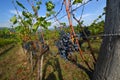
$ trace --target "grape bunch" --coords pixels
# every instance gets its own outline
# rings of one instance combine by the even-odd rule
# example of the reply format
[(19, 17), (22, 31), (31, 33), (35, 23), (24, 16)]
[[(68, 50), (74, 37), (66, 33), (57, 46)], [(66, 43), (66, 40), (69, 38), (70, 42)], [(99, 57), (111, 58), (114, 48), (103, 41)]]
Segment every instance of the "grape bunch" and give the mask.
[(22, 47), (28, 51), (26, 52), (32, 51), (32, 54), (35, 55), (38, 50), (39, 52), (39, 46), (38, 42), (34, 41), (30, 41), (26, 42), (23, 41)]
[(32, 43), (23, 41), (22, 45), (22, 49), (23, 48), (27, 50), (30, 50), (30, 46), (31, 44)]
[[(87, 37), (90, 36), (91, 33), (90, 32), (88, 29), (88, 27), (85, 27), (84, 29), (84, 33), (83, 31), (79, 33), (79, 35), (83, 40), (87, 40), (87, 38), (86, 37), (87, 35)], [(86, 34), (86, 36), (84, 35)]]
[(88, 40), (87, 37), (88, 37), (92, 34), (91, 33), (88, 28), (89, 27), (85, 27), (84, 30), (85, 31), (82, 31), (79, 33), (77, 35), (80, 47), (82, 47), (82, 44)]
[(70, 34), (68, 33), (63, 32), (65, 31), (60, 31), (60, 36), (59, 40), (55, 41), (55, 43), (58, 49), (58, 51), (60, 54), (62, 58), (67, 59), (68, 59), (68, 56), (72, 54), (74, 51), (78, 50), (78, 48), (77, 44), (75, 44), (71, 41)]

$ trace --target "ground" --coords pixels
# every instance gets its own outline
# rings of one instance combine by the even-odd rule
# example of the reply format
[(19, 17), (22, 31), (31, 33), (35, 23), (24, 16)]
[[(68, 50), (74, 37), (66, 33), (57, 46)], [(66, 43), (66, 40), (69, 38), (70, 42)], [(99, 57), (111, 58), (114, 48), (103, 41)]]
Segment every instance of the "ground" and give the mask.
[[(83, 69), (82, 67), (85, 66), (85, 68), (87, 68), (82, 60), (81, 59), (79, 53), (75, 53), (75, 54), (77, 57), (78, 61), (77, 63), (82, 65), (81, 67), (77, 65), (74, 64), (69, 61), (67, 61), (61, 58), (59, 55), (55, 56), (53, 55), (57, 52), (57, 48), (56, 50), (55, 46), (53, 46), (49, 49), (53, 52), (52, 53), (51, 55), (48, 51), (48, 53), (44, 55), (44, 61), (42, 75), (43, 73), (43, 80), (89, 80), (89, 77), (85, 71), (84, 67)], [(30, 65), (27, 59), (26, 55), (23, 51), (23, 50), (20, 45), (15, 45), (12, 49), (6, 52), (0, 56), (0, 80), (36, 80), (37, 74), (37, 70), (36, 68), (34, 72), (31, 76), (31, 70)], [(89, 63), (90, 63), (91, 66), (93, 66), (92, 63), (92, 58), (89, 53), (91, 52), (87, 51), (83, 53), (85, 54), (84, 55)], [(94, 51), (96, 54), (98, 50), (94, 49), (100, 46), (100, 44), (98, 45), (98, 43), (94, 43), (95, 45), (93, 45)], [(95, 46), (96, 44), (97, 46)]]

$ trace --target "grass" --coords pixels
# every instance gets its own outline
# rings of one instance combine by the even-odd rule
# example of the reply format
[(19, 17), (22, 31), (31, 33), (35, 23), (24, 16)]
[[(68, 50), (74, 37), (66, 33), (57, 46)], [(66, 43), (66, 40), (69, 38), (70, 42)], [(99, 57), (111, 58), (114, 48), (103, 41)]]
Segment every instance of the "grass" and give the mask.
[[(83, 68), (77, 66), (69, 61), (66, 61), (58, 55), (55, 58), (54, 56), (57, 52), (57, 48), (55, 46), (51, 45), (50, 47), (52, 54), (48, 53), (44, 56), (43, 74), (43, 80), (89, 80), (89, 77)], [(37, 74), (37, 68), (31, 77), (30, 74), (30, 65), (27, 60), (26, 57), (26, 56), (23, 52), (23, 51), (19, 45), (16, 46), (9, 51), (4, 54), (5, 55), (0, 56), (0, 80), (36, 80)], [(96, 57), (99, 50), (101, 41), (93, 41), (95, 42), (91, 42), (95, 53), (96, 53)], [(84, 57), (86, 57), (86, 59), (90, 64), (94, 69), (92, 62), (92, 58), (90, 54), (89, 55), (90, 51), (88, 49), (84, 51)], [(80, 55), (78, 54), (80, 53), (74, 53), (75, 56), (76, 54), (78, 61), (78, 63), (82, 65), (80, 66), (87, 68), (87, 67), (81, 59)], [(84, 49), (87, 45), (87, 43), (84, 43), (83, 46)], [(52, 42), (51, 44), (53, 44)]]
[[(45, 64), (49, 65), (47, 70), (46, 70), (42, 72), (44, 73), (46, 71), (46, 75), (44, 79), (45, 80), (89, 80), (89, 77), (86, 72), (82, 69), (81, 69), (72, 63), (68, 61), (66, 61), (63, 59), (58, 55), (58, 56), (54, 58), (50, 58), (49, 56), (48, 60), (47, 58)], [(92, 44), (93, 49), (96, 56), (97, 57), (99, 50), (101, 41), (97, 40), (93, 42), (91, 42)], [(90, 54), (89, 55), (90, 51), (88, 49), (83, 51), (84, 55), (84, 56), (88, 62), (89, 62), (92, 67), (93, 68), (94, 68), (92, 63), (93, 61), (93, 60)], [(80, 53), (75, 53), (76, 57), (77, 55), (78, 63), (80, 64), (86, 68), (87, 68), (87, 67), (81, 59), (80, 55), (78, 54)], [(54, 71), (52, 68), (57, 69), (55, 68), (52, 66), (51, 66), (52, 62), (55, 66), (55, 62), (53, 61), (56, 61), (57, 59), (57, 67), (60, 68)], [(52, 45), (51, 50), (57, 52), (57, 48), (53, 46)], [(84, 43), (82, 48), (85, 48), (87, 45), (87, 43)], [(57, 77), (54, 77), (57, 79), (52, 79), (53, 75)], [(60, 75), (61, 73), (62, 77), (62, 79), (60, 79), (61, 77), (58, 76)], [(51, 64), (46, 63), (48, 62), (51, 63)], [(58, 65), (59, 63), (59, 67)]]
[[(25, 60), (25, 58), (23, 54), (20, 54), (19, 50), (20, 51), (21, 51), (19, 46), (15, 46), (14, 48), (9, 51), (5, 53), (3, 54), (5, 55), (0, 56), (0, 79), (3, 80), (13, 80), (18, 79), (18, 76), (16, 75), (20, 74), (21, 71), (24, 70), (24, 67), (27, 67), (23, 65)], [(22, 78), (21, 76), (20, 78)]]
[(4, 46), (15, 42), (15, 40), (13, 39), (8, 39), (0, 38), (0, 48)]

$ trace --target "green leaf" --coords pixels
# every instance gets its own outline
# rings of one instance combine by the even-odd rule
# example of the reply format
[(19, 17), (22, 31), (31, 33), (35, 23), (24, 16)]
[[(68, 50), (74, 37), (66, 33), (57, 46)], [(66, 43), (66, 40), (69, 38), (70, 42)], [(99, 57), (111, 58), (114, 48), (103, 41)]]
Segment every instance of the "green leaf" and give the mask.
[(29, 27), (30, 24), (26, 21), (23, 21), (23, 23), (25, 27)]
[(46, 26), (50, 26), (51, 24), (51, 22), (47, 22)]
[(55, 14), (57, 12), (53, 11), (50, 11), (50, 15)]
[(52, 15), (56, 13), (55, 11), (50, 11), (46, 13), (46, 17), (50, 17)]
[(29, 18), (29, 13), (28, 13), (24, 11), (23, 10), (22, 15), (25, 16), (27, 18)]
[(37, 22), (33, 25), (33, 29), (32, 27), (33, 31), (37, 31), (38, 27), (39, 27), (39, 23)]
[(36, 6), (37, 10), (41, 9), (40, 8), (40, 6)]
[(18, 23), (17, 22), (17, 20), (16, 16), (14, 16), (9, 20), (14, 24)]
[(42, 4), (42, 3), (43, 2), (39, 1), (35, 4), (39, 5)]
[(39, 21), (43, 21), (47, 18), (45, 17), (40, 17), (36, 19)]
[(99, 18), (103, 17), (101, 16), (101, 15), (97, 17)]
[(66, 26), (66, 23), (60, 23), (60, 25)]
[(42, 21), (41, 25), (43, 28), (48, 29), (48, 26), (52, 25), (51, 24), (51, 22), (43, 21)]
[(32, 16), (32, 14), (30, 12), (22, 11), (22, 15), (26, 18), (31, 18)]
[(16, 2), (21, 8), (26, 9), (22, 4), (23, 3), (21, 3), (17, 1)]
[(50, 17), (51, 16), (50, 13), (47, 12), (46, 15), (46, 17)]
[(55, 6), (52, 2), (53, 1), (49, 1), (45, 3), (47, 4), (46, 5), (47, 11), (52, 11), (53, 10)]
[(82, 3), (83, 0), (74, 0), (73, 4)]
[(25, 21), (30, 25), (32, 25), (32, 20), (30, 19)]

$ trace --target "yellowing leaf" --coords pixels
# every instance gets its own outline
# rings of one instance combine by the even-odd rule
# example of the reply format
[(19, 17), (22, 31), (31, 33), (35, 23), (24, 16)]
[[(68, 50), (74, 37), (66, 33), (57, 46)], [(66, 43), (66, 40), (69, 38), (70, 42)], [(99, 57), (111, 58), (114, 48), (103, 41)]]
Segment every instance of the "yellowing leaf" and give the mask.
[(9, 20), (14, 24), (18, 23), (17, 22), (17, 20), (16, 16), (14, 16)]

